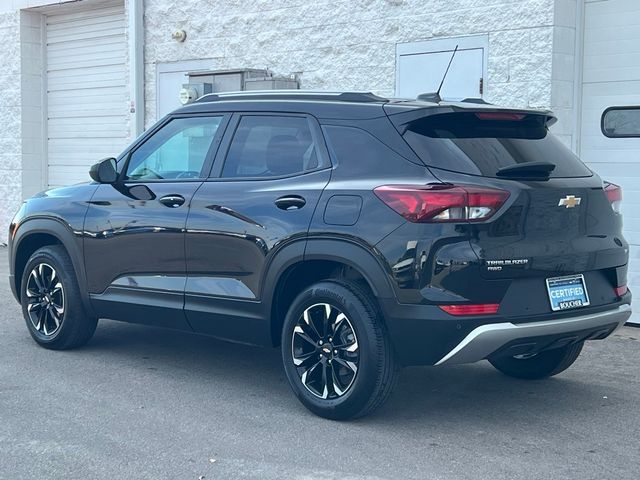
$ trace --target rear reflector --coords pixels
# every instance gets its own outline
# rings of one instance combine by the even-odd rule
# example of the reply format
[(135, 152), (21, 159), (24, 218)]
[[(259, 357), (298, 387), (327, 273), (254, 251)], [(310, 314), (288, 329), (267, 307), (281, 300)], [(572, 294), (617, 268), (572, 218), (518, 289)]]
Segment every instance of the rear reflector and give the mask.
[(439, 305), (439, 308), (449, 314), (458, 316), (467, 315), (477, 315), (496, 314), (499, 308), (499, 304), (469, 304), (465, 305)]
[(621, 204), (622, 198), (622, 191), (621, 187), (615, 184), (608, 182), (604, 182), (603, 186), (605, 194), (610, 202), (613, 209), (616, 213), (620, 213)]
[(513, 113), (505, 112), (480, 112), (476, 113), (476, 117), (482, 120), (487, 120), (510, 121), (520, 121), (524, 119), (526, 115), (524, 114)]
[(624, 295), (628, 292), (628, 288), (627, 285), (622, 285), (624, 286), (615, 287), (614, 290), (616, 296), (620, 297)]
[(375, 188), (374, 193), (388, 206), (408, 220), (415, 223), (436, 222), (483, 221), (489, 218), (502, 206), (509, 196), (509, 192), (496, 189), (473, 186), (458, 186), (447, 184), (435, 184), (422, 186), (400, 185), (388, 185)]

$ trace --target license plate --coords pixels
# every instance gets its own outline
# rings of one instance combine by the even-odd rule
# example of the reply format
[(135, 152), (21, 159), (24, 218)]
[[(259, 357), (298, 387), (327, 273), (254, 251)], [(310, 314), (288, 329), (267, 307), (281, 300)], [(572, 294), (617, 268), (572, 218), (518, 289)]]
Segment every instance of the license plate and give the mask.
[(569, 276), (552, 278), (546, 279), (547, 288), (552, 310), (556, 311), (583, 307), (590, 305), (584, 278), (582, 274)]

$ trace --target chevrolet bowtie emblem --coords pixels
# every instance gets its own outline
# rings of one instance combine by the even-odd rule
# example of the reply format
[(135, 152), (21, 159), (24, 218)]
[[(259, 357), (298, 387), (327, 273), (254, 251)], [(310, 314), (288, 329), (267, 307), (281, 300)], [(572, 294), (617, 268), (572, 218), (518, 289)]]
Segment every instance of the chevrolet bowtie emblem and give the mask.
[(573, 195), (569, 195), (559, 200), (558, 206), (564, 206), (567, 208), (573, 208), (581, 203), (581, 199), (580, 197), (576, 197)]

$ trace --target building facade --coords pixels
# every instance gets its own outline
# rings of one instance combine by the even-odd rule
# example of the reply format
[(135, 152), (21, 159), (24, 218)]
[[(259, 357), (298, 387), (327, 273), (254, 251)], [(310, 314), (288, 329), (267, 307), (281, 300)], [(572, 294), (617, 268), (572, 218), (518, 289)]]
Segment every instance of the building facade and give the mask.
[(0, 77), (0, 239), (4, 242), (10, 218), (23, 199), (48, 187), (88, 180), (88, 166), (103, 157), (117, 155), (130, 141), (168, 111), (178, 106), (181, 85), (193, 81), (188, 73), (254, 69), (297, 81), (303, 89), (369, 90), (384, 96), (409, 96), (437, 89), (454, 47), (459, 49), (442, 91), (451, 98), (478, 97), (500, 105), (553, 109), (560, 120), (551, 129), (600, 175), (624, 187), (626, 232), (631, 248), (630, 286), (640, 285), (640, 215), (634, 209), (640, 202), (640, 138), (609, 138), (601, 132), (601, 115), (607, 107), (640, 105), (640, 2), (633, 0), (195, 0), (4, 0), (0, 6), (0, 52), (3, 67)]

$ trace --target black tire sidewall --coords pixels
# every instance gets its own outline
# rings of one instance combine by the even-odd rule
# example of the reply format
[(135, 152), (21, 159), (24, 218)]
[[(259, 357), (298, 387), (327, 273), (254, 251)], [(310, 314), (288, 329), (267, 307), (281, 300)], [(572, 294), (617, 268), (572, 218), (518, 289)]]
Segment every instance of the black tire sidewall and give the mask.
[[(79, 327), (78, 323), (84, 316), (84, 310), (81, 303), (75, 272), (69, 268), (71, 262), (67, 254), (56, 247), (43, 247), (34, 253), (27, 262), (21, 280), (21, 305), (24, 318), (30, 334), (37, 343), (48, 348), (64, 348)], [(61, 281), (64, 292), (64, 311), (60, 327), (54, 335), (46, 336), (35, 329), (31, 322), (27, 311), (26, 290), (29, 275), (33, 268), (40, 263), (45, 263), (54, 268)]]
[[(338, 283), (328, 282), (321, 282), (302, 292), (293, 302), (285, 318), (281, 343), (283, 363), (286, 375), (295, 394), (308, 409), (321, 416), (336, 419), (344, 419), (356, 416), (366, 406), (376, 389), (378, 379), (381, 356), (379, 341), (372, 323), (375, 322), (374, 312), (347, 288)], [(333, 399), (321, 399), (310, 392), (302, 383), (292, 359), (292, 350), (291, 346), (293, 331), (297, 321), (305, 309), (316, 303), (327, 303), (341, 310), (349, 319), (357, 337), (359, 352), (359, 365), (353, 384), (343, 396)]]

